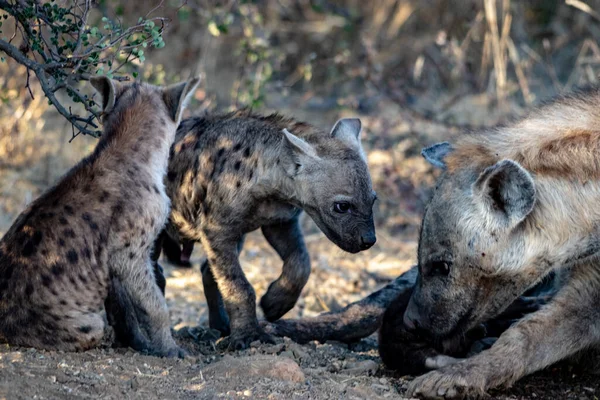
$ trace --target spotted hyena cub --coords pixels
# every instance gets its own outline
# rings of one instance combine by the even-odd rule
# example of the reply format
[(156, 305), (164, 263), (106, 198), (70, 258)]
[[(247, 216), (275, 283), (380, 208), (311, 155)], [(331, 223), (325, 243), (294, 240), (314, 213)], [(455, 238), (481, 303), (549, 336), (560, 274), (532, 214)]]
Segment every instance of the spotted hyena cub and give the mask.
[(266, 239), (283, 260), (283, 271), (279, 278), (272, 283), (260, 303), (266, 317), (270, 321), (278, 319), (294, 306), (310, 274), (310, 261), (299, 224), (299, 215), (303, 209), (308, 213), (327, 237), (344, 250), (353, 253), (370, 248), (376, 241), (372, 209), (375, 197), (360, 140), (361, 124), (359, 119), (341, 119), (329, 134), (312, 126), (276, 115), (258, 116), (244, 111), (231, 114), (193, 118), (181, 122), (172, 150), (166, 182), (172, 206), (167, 233), (177, 241), (200, 241), (209, 259), (202, 266), (203, 282), (209, 308), (209, 322), (212, 327), (231, 334), (227, 342), (231, 348), (243, 348), (256, 339), (270, 340), (260, 330), (256, 316), (254, 291), (244, 275), (238, 259), (245, 233), (261, 228)]
[(600, 90), (596, 88), (563, 97), (538, 109), (521, 121), (508, 126), (462, 136), (452, 143), (441, 143), (424, 150), (423, 154), (431, 163), (444, 169), (423, 219), (418, 255), (420, 277), (404, 314), (404, 324), (410, 329), (422, 329), (439, 338), (460, 334), (500, 313), (523, 292), (554, 271), (561, 277), (560, 289), (546, 306), (527, 316), (504, 332), (490, 349), (466, 360), (423, 375), (411, 383), (408, 394), (432, 398), (458, 398), (482, 394), (491, 388), (510, 385), (522, 377), (576, 354), (600, 348), (600, 207), (600, 112)]
[(163, 179), (167, 166), (169, 149), (173, 141), (185, 101), (196, 86), (197, 79), (165, 88), (156, 87), (142, 83), (122, 84), (103, 77), (95, 77), (90, 81), (102, 96), (104, 132), (94, 152), (72, 169), (52, 188), (35, 201), (20, 215), (0, 242), (0, 336), (9, 344), (67, 351), (83, 350), (95, 346), (102, 339), (106, 323), (105, 300), (110, 309), (111, 293), (124, 293), (145, 330), (132, 345), (138, 350), (162, 356), (174, 356), (183, 354), (171, 336), (168, 311), (165, 300), (155, 282), (150, 255), (155, 239), (162, 228), (169, 212), (169, 200), (165, 192)]

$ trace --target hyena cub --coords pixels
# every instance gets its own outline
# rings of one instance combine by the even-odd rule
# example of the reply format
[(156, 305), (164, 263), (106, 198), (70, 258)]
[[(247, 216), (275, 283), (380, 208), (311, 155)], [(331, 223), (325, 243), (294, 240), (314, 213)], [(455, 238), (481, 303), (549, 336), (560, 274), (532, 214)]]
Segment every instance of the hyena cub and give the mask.
[(277, 320), (294, 306), (310, 274), (310, 261), (298, 220), (301, 210), (306, 210), (327, 237), (344, 250), (353, 253), (370, 248), (376, 241), (372, 209), (375, 197), (360, 140), (361, 124), (359, 119), (342, 119), (327, 133), (309, 125), (275, 115), (261, 117), (244, 111), (226, 115), (200, 117), (184, 120), (180, 126), (171, 153), (166, 182), (172, 206), (167, 232), (175, 240), (201, 241), (208, 260), (202, 265), (203, 283), (209, 309), (209, 325), (225, 334), (230, 333), (229, 348), (243, 348), (256, 339), (271, 340), (260, 328), (256, 316), (254, 291), (244, 275), (238, 259), (245, 233), (261, 228), (266, 239), (283, 260), (283, 270), (279, 278), (272, 283), (260, 303), (268, 321)]
[(435, 165), (445, 169), (424, 215), (418, 255), (420, 277), (404, 314), (405, 326), (422, 329), (439, 338), (460, 334), (500, 313), (522, 293), (552, 271), (560, 272), (563, 282), (553, 299), (546, 305), (509, 328), (490, 349), (466, 360), (419, 377), (410, 386), (409, 395), (419, 395), (429, 398), (456, 398), (482, 394), (491, 388), (512, 383), (524, 376), (577, 353), (600, 346), (600, 265), (600, 129), (600, 89), (593, 89), (561, 98), (542, 107), (520, 122), (480, 133), (463, 135), (453, 143), (441, 143), (424, 150), (423, 155)]
[(173, 141), (185, 101), (197, 85), (198, 79), (165, 88), (140, 83), (122, 84), (104, 77), (95, 77), (90, 81), (102, 96), (104, 132), (93, 153), (73, 168), (55, 185), (30, 205), (18, 218), (0, 242), (0, 336), (9, 344), (67, 351), (83, 350), (95, 346), (103, 337), (106, 322), (105, 303), (111, 309), (112, 294), (124, 294), (145, 331), (139, 333), (131, 344), (138, 350), (161, 356), (176, 356), (184, 354), (171, 336), (167, 305), (156, 284), (150, 256), (154, 241), (168, 217), (169, 200), (165, 192), (163, 180), (167, 167), (169, 148)]

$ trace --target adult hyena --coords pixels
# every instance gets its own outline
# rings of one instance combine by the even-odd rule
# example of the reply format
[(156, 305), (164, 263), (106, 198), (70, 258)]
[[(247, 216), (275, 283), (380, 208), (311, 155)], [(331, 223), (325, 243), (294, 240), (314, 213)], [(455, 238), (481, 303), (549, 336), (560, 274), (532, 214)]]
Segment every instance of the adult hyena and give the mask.
[(267, 319), (271, 321), (279, 318), (294, 306), (310, 274), (310, 261), (299, 224), (299, 215), (303, 209), (309, 214), (326, 236), (344, 250), (353, 253), (370, 248), (376, 241), (372, 209), (375, 198), (365, 156), (360, 143), (361, 124), (359, 119), (341, 119), (329, 133), (309, 125), (276, 115), (262, 116), (246, 112), (187, 119), (180, 125), (170, 159), (167, 177), (167, 191), (172, 201), (172, 208), (167, 232), (174, 240), (201, 241), (208, 259), (202, 266), (203, 282), (209, 308), (209, 326), (230, 334), (229, 344), (230, 348), (243, 348), (256, 339), (270, 340), (259, 327), (256, 315), (254, 290), (244, 276), (238, 258), (245, 234), (260, 228), (266, 239), (284, 261), (282, 274), (269, 288), (260, 303)]
[(520, 122), (507, 126), (462, 136), (452, 143), (441, 143), (424, 150), (423, 154), (432, 164), (444, 169), (423, 219), (418, 253), (419, 279), (404, 316), (405, 325), (411, 329), (421, 329), (439, 338), (460, 334), (500, 313), (517, 297), (552, 271), (559, 271), (564, 280), (561, 289), (548, 304), (509, 328), (490, 349), (466, 360), (423, 375), (410, 384), (409, 394), (432, 398), (455, 398), (482, 394), (491, 388), (512, 383), (524, 376), (600, 343), (600, 269), (598, 262), (600, 243), (600, 113), (600, 90), (592, 89), (566, 96), (540, 108)]
[(167, 305), (155, 281), (150, 255), (155, 239), (168, 218), (169, 201), (164, 188), (163, 178), (167, 167), (169, 148), (173, 141), (185, 101), (197, 85), (197, 80), (162, 88), (140, 83), (122, 84), (103, 77), (95, 77), (90, 82), (101, 93), (103, 108), (103, 134), (93, 153), (69, 171), (60, 181), (31, 204), (17, 219), (0, 242), (0, 336), (10, 344), (68, 351), (89, 349), (103, 338), (105, 323), (105, 300), (110, 311), (118, 315), (119, 311), (114, 305), (113, 295), (126, 294), (135, 316), (145, 328), (131, 344), (135, 349), (163, 356), (174, 356), (183, 354), (171, 336)]

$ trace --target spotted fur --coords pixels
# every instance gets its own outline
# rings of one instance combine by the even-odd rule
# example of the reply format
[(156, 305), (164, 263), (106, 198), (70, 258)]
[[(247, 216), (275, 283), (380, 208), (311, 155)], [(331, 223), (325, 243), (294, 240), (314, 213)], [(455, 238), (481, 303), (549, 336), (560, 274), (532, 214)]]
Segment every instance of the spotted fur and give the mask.
[[(231, 331), (230, 346), (243, 347), (259, 337), (268, 340), (260, 329), (256, 317), (254, 291), (244, 275), (238, 259), (245, 233), (261, 228), (265, 237), (284, 262), (282, 275), (272, 284), (260, 303), (268, 320), (277, 320), (293, 307), (309, 277), (310, 261), (298, 222), (299, 213), (304, 209), (328, 237), (344, 250), (354, 253), (371, 247), (375, 242), (372, 208), (375, 199), (365, 157), (360, 142), (361, 125), (359, 119), (342, 119), (328, 133), (307, 124), (277, 115), (263, 116), (242, 111), (225, 115), (215, 115), (186, 119), (179, 127), (175, 143), (172, 148), (166, 183), (172, 206), (168, 233), (176, 241), (200, 241), (209, 259), (202, 267), (204, 285), (210, 312), (210, 325), (226, 334)], [(336, 201), (350, 205), (346, 213), (335, 212)]]
[(180, 355), (181, 351), (171, 337), (168, 312), (165, 301), (156, 285), (149, 256), (155, 239), (168, 216), (169, 202), (164, 189), (163, 178), (167, 165), (169, 151), (185, 100), (196, 84), (197, 80), (162, 89), (142, 83), (123, 84), (99, 76), (90, 82), (100, 92), (103, 102), (104, 132), (93, 153), (70, 170), (58, 183), (35, 200), (17, 219), (0, 242), (0, 336), (10, 344), (47, 349), (72, 351), (88, 349), (98, 344), (103, 337), (106, 326), (105, 301), (110, 311), (119, 311), (111, 306), (112, 294), (124, 293), (135, 308), (137, 318), (143, 319), (146, 330), (133, 345), (137, 349), (164, 356)]

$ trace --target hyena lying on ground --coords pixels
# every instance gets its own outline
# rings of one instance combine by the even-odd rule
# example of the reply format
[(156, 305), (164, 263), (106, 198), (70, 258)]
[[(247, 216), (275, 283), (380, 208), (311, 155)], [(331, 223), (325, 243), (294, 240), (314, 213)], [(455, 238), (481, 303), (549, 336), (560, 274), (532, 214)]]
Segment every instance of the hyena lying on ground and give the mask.
[(502, 312), (515, 298), (552, 271), (560, 271), (564, 278), (563, 286), (548, 304), (509, 328), (490, 349), (466, 360), (423, 375), (411, 383), (408, 395), (420, 395), (427, 398), (458, 398), (485, 393), (490, 388), (509, 385), (524, 376), (577, 353), (600, 345), (600, 268), (598, 261), (600, 246), (600, 111), (600, 90), (594, 89), (561, 98), (551, 104), (542, 107), (520, 122), (509, 126), (462, 136), (453, 143), (442, 143), (424, 150), (425, 157), (444, 170), (424, 216), (418, 254), (420, 278), (404, 315), (406, 327), (425, 331), (438, 338), (457, 335)]
[(113, 296), (125, 296), (130, 302), (130, 316), (135, 316), (146, 330), (137, 333), (130, 344), (138, 350), (162, 356), (175, 356), (184, 354), (171, 336), (167, 305), (155, 282), (150, 255), (155, 240), (168, 217), (169, 201), (164, 188), (163, 178), (166, 171), (169, 150), (186, 100), (197, 84), (197, 79), (162, 89), (142, 83), (122, 84), (102, 76), (90, 81), (102, 96), (104, 132), (94, 152), (69, 171), (58, 183), (30, 205), (18, 218), (0, 242), (0, 336), (10, 344), (68, 351), (89, 349), (100, 342), (106, 326), (105, 306), (117, 321), (122, 317)]
[(208, 260), (202, 265), (203, 283), (209, 309), (209, 326), (231, 336), (226, 342), (230, 348), (243, 348), (256, 339), (271, 340), (259, 327), (256, 315), (254, 290), (244, 276), (238, 258), (245, 234), (260, 228), (268, 242), (277, 252), (284, 262), (281, 276), (270, 285), (260, 304), (267, 319), (271, 321), (278, 319), (294, 306), (310, 274), (310, 261), (298, 220), (301, 210), (306, 210), (326, 236), (344, 250), (353, 253), (370, 248), (376, 241), (372, 209), (376, 197), (373, 191), (365, 157), (360, 141), (361, 125), (359, 119), (341, 119), (329, 134), (311, 126), (275, 115), (264, 117), (245, 112), (187, 119), (180, 125), (171, 154), (166, 182), (172, 206), (167, 232), (175, 240), (201, 241)]

